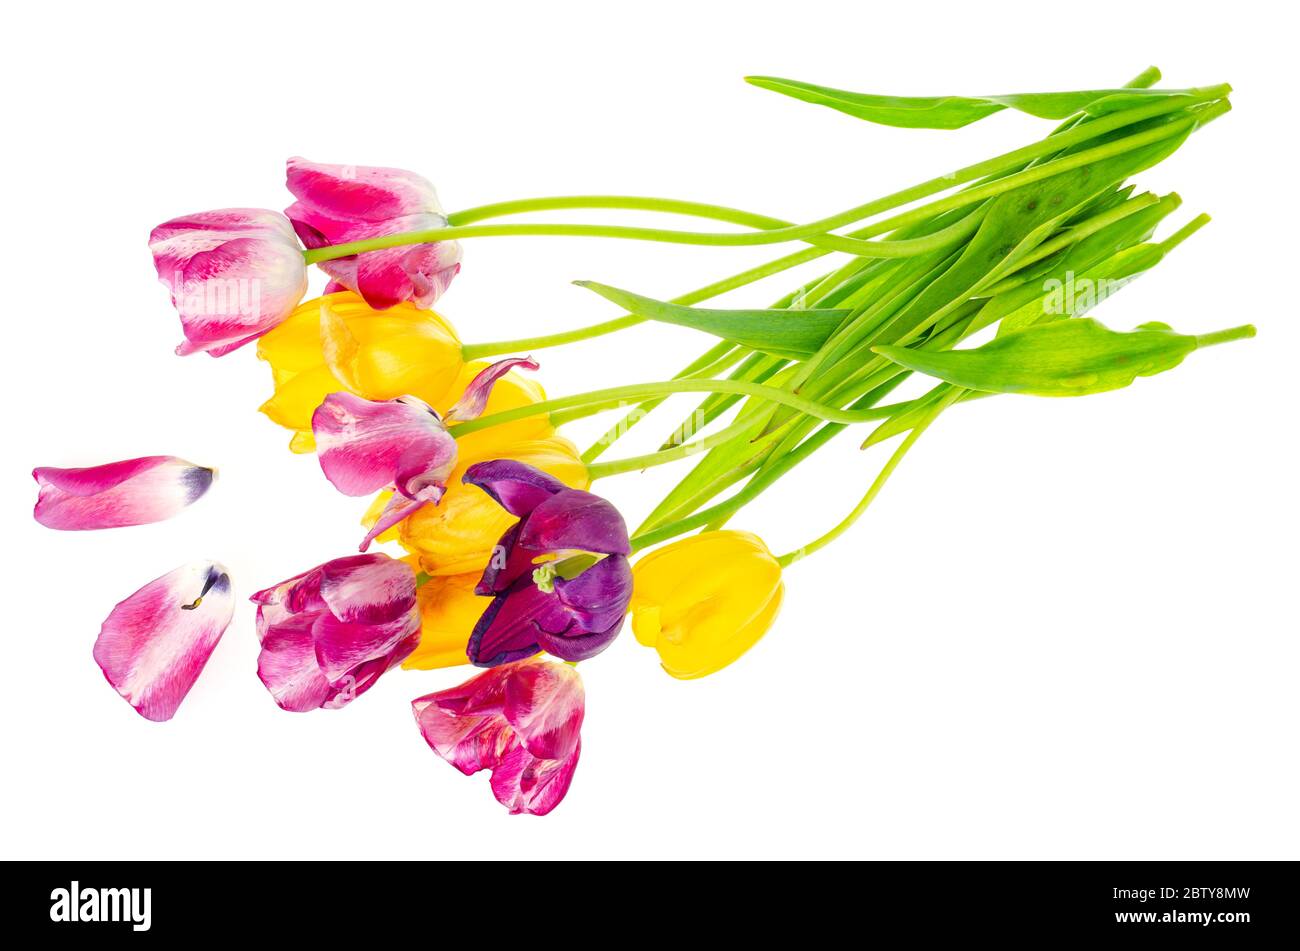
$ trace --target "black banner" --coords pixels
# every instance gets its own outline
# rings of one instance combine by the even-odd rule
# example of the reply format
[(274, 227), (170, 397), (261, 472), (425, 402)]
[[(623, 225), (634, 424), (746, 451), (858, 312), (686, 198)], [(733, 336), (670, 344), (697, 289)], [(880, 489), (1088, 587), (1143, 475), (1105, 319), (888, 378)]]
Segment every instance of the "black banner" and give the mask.
[(423, 934), (430, 943), (448, 939), (456, 929), (491, 932), (546, 923), (581, 934), (588, 914), (608, 923), (610, 913), (636, 925), (618, 940), (644, 939), (657, 932), (723, 937), (783, 926), (817, 933), (850, 925), (859, 939), (901, 933), (914, 936), (1067, 938), (1198, 941), (1236, 945), (1294, 940), (1293, 866), (1289, 863), (1078, 863), (1074, 862), (828, 863), (623, 863), (615, 870), (585, 870), (580, 863), (520, 863), (509, 869), (473, 863), (376, 863), (341, 861), (317, 863), (273, 862), (9, 863), (4, 902), (6, 923), (19, 931), (148, 941), (153, 937), (243, 937), (330, 940)]

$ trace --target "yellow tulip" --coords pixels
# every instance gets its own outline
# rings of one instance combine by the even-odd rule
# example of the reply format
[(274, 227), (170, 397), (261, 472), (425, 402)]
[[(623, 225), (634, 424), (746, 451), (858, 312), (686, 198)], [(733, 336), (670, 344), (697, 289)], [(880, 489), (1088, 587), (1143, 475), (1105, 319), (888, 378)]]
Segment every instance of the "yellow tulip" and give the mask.
[(371, 309), (360, 297), (350, 292), (340, 292), (302, 303), (284, 322), (258, 340), (258, 355), (271, 365), (276, 392), (260, 409), (275, 422), (296, 432), (290, 447), (296, 452), (314, 451), (310, 417), (329, 393), (347, 390), (367, 399), (382, 400), (412, 394), (441, 409), (455, 400), (445, 398), (462, 377), (465, 368), (459, 339), (449, 322), (435, 312), (404, 303), (382, 311)]
[(491, 600), (474, 595), (474, 589), (482, 573), (474, 572), (467, 574), (433, 577), (419, 587), (418, 596), (422, 622), (422, 633), (419, 646), (402, 664), (402, 668), (423, 670), (467, 664), (466, 647), (474, 626)]
[[(410, 553), (419, 557), (420, 568), (428, 574), (440, 576), (482, 572), (501, 536), (517, 519), (479, 488), (461, 484), (465, 469), (475, 462), (499, 458), (517, 460), (549, 473), (572, 488), (587, 489), (591, 480), (575, 445), (563, 437), (552, 435), (546, 438), (527, 440), (504, 446), (487, 446), (486, 454), (474, 456), (462, 453), (456, 469), (447, 481), (447, 492), (437, 505), (427, 505), (379, 537), (380, 541), (397, 540)], [(371, 525), (387, 501), (388, 493), (380, 493), (363, 520), (363, 524)], [(485, 435), (498, 426), (482, 431)]]
[(696, 679), (717, 671), (739, 658), (768, 631), (779, 609), (784, 593), (781, 567), (762, 540), (750, 533), (725, 530), (688, 537), (651, 552), (633, 565), (634, 589), (631, 605), (633, 634), (642, 645), (656, 648), (666, 672), (679, 679)]

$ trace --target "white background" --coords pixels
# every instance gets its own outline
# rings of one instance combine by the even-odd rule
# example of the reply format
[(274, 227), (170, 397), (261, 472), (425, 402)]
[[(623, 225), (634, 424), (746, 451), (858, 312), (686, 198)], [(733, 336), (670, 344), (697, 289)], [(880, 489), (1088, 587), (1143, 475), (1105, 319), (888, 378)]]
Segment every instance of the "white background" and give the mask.
[[(4, 41), (4, 467), (1, 854), (26, 858), (427, 857), (1297, 858), (1300, 849), (1296, 752), (1295, 225), (1291, 25), (1279, 4), (1025, 4), (705, 3), (601, 4), (260, 3), (23, 6), (9, 12)], [(220, 360), (172, 355), (180, 331), (145, 247), (151, 226), (183, 212), (234, 205), (285, 207), (284, 158), (408, 167), (435, 179), (448, 210), (516, 197), (605, 191), (695, 198), (804, 222), (1035, 139), (1048, 124), (1005, 113), (958, 132), (885, 129), (745, 85), (753, 72), (893, 94), (969, 94), (1118, 85), (1153, 62), (1171, 87), (1232, 81), (1235, 108), (1138, 183), (1185, 197), (1173, 227), (1204, 210), (1216, 221), (1096, 315), (1118, 329), (1158, 318), (1191, 333), (1255, 321), (1258, 339), (1192, 355), (1180, 369), (1122, 391), (1073, 401), (1002, 397), (950, 411), (925, 437), (851, 536), (787, 572), (788, 600), (775, 629), (743, 660), (703, 682), (673, 682), (628, 633), (582, 670), (588, 695), (583, 758), (567, 801), (548, 818), (511, 817), (490, 797), (486, 775), (465, 779), (423, 746), (407, 701), (462, 680), (466, 671), (396, 672), (343, 712), (281, 713), (256, 679), (252, 607), (245, 604), (173, 722), (145, 722), (107, 686), (90, 653), (100, 623), (116, 601), (180, 563), (209, 556), (227, 564), (241, 596), (353, 548), (362, 503), (335, 494), (311, 457), (288, 454), (287, 435), (256, 412), (271, 383), (252, 348)], [(617, 312), (568, 281), (586, 277), (666, 298), (775, 255), (771, 249), (715, 249), (554, 238), (491, 238), (466, 243), (465, 268), (439, 306), (469, 342), (579, 327)], [(211, 494), (172, 522), (106, 532), (52, 533), (31, 521), (33, 465), (85, 465), (150, 453), (173, 453), (222, 470)], [(845, 436), (736, 520), (783, 551), (821, 533), (853, 505), (885, 456)], [(539, 355), (551, 394), (669, 376), (709, 342), (689, 331), (647, 328)], [(598, 485), (635, 520), (684, 472), (684, 464)], [(735, 293), (728, 301), (763, 306), (809, 271)], [(677, 419), (668, 412), (613, 453), (647, 451)]]

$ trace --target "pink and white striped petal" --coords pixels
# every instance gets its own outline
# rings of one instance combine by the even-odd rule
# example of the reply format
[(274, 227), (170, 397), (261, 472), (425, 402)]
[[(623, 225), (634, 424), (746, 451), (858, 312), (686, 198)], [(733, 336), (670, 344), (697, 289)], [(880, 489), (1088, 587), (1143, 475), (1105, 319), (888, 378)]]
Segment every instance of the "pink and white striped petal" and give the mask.
[(530, 357), (526, 358), (507, 358), (493, 363), (478, 373), (468, 385), (459, 399), (448, 411), (444, 418), (444, 422), (462, 422), (476, 418), (481, 415), (486, 406), (493, 387), (498, 380), (507, 373), (516, 368), (536, 371), (540, 365)]
[(580, 756), (581, 744), (579, 740), (565, 758), (557, 760), (545, 760), (537, 758), (521, 745), (515, 745), (505, 753), (491, 774), (491, 788), (499, 803), (507, 807), (511, 815), (526, 814), (542, 816), (554, 809), (567, 794)]
[(40, 489), (33, 514), (36, 521), (47, 527), (62, 530), (87, 530), (129, 526), (162, 521), (178, 513), (206, 493), (213, 482), (215, 471), (173, 456), (159, 455), (139, 458), (82, 468), (39, 467), (32, 471)]
[(456, 443), (431, 407), (417, 398), (408, 396), (386, 401), (370, 401), (346, 392), (329, 394), (313, 415), (312, 424), (321, 468), (332, 484), (347, 496), (366, 495), (416, 476), (428, 476), (435, 481), (445, 483), (456, 463)]
[(234, 606), (231, 583), (222, 565), (204, 560), (183, 566), (149, 583), (118, 604), (103, 623), (92, 654), (108, 681), (143, 717), (155, 721), (170, 720), (194, 684), (232, 618)]
[(181, 320), (185, 341), (175, 349), (181, 356), (202, 350), (218, 357), (247, 344), (286, 319), (307, 290), (307, 269), (292, 226), (284, 216), (266, 209), (235, 208), (201, 212), (177, 218), (155, 227), (149, 239), (159, 280), (167, 287)]

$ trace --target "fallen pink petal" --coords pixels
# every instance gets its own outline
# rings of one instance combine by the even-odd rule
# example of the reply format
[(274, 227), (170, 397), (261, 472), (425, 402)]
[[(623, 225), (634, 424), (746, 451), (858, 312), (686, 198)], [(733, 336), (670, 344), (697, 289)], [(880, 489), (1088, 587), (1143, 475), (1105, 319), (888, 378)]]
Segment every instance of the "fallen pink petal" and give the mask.
[(215, 469), (194, 464), (174, 456), (157, 455), (80, 468), (37, 467), (32, 474), (40, 489), (33, 514), (37, 522), (49, 528), (73, 531), (132, 526), (162, 521), (172, 517), (206, 494), (215, 479)]
[(92, 653), (111, 686), (146, 719), (163, 722), (172, 718), (199, 676), (233, 617), (234, 600), (229, 576), (220, 564), (204, 561), (184, 565), (144, 586), (117, 605), (104, 622)]

